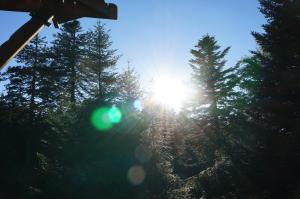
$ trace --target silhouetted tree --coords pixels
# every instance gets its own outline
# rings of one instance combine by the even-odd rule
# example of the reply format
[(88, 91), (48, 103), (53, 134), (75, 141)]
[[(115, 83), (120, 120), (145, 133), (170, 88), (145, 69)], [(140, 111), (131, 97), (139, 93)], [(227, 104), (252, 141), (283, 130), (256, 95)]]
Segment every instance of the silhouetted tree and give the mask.
[(4, 102), (1, 107), (1, 115), (5, 116), (2, 121), (1, 125), (6, 128), (1, 133), (3, 140), (2, 144), (4, 148), (9, 147), (13, 148), (14, 152), (5, 154), (6, 158), (13, 162), (18, 166), (7, 165), (7, 178), (13, 169), (15, 171), (14, 175), (14, 180), (10, 180), (11, 183), (16, 184), (16, 194), (22, 189), (26, 190), (28, 187), (32, 186), (37, 175), (34, 171), (39, 165), (37, 153), (39, 145), (39, 140), (43, 132), (42, 122), (46, 117), (48, 112), (55, 107), (55, 100), (57, 96), (57, 92), (55, 83), (56, 73), (55, 68), (51, 68), (49, 64), (48, 53), (48, 48), (46, 45), (45, 38), (41, 38), (40, 36), (36, 36), (16, 57), (18, 66), (11, 67), (3, 74), (7, 81), (5, 95), (1, 98)]
[(240, 61), (237, 63), (238, 67), (238, 70), (236, 74), (238, 79), (238, 84), (237, 86), (239, 91), (237, 97), (234, 102), (236, 105), (236, 109), (240, 112), (246, 109), (249, 109), (255, 102), (255, 100), (257, 96), (257, 88), (259, 88), (261, 84), (262, 77), (261, 68), (261, 64), (259, 60), (256, 56), (251, 56), (253, 57), (248, 57), (244, 58)]
[(84, 60), (84, 64), (86, 72), (87, 78), (86, 76), (87, 84), (91, 84), (91, 89), (90, 91), (92, 96), (100, 98), (105, 96), (108, 97), (114, 93), (114, 88), (116, 80), (116, 72), (113, 71), (113, 68), (116, 64), (120, 56), (116, 54), (117, 49), (112, 49), (112, 43), (110, 40), (109, 30), (108, 32), (105, 28), (105, 24), (104, 26), (99, 20), (92, 30), (87, 33), (88, 37), (87, 49), (87, 53)]
[(254, 52), (261, 63), (262, 82), (258, 90), (257, 102), (252, 110), (256, 123), (263, 128), (261, 135), (261, 139), (264, 144), (263, 150), (264, 158), (261, 165), (264, 174), (258, 179), (263, 190), (265, 188), (270, 195), (269, 198), (275, 198), (292, 197), (292, 192), (295, 192), (299, 183), (299, 172), (300, 160), (299, 162), (300, 144), (299, 126), (300, 118), (300, 86), (299, 82), (300, 68), (300, 28), (300, 1), (268, 0), (260, 0), (261, 7), (260, 9), (267, 19), (267, 24), (263, 25), (264, 31), (263, 33), (254, 32), (253, 34), (261, 50)]
[(54, 106), (54, 101), (56, 97), (55, 88), (53, 81), (56, 75), (55, 70), (52, 70), (49, 65), (48, 54), (48, 48), (46, 45), (45, 38), (41, 38), (40, 36), (37, 36), (16, 56), (17, 62), (21, 66), (10, 67), (7, 72), (4, 73), (4, 79), (8, 80), (8, 83), (6, 85), (6, 93), (5, 100), (8, 105), (15, 108), (17, 107), (28, 108), (30, 114), (29, 116), (31, 121), (33, 121), (37, 115), (45, 114), (47, 108), (50, 108)]
[(123, 103), (127, 104), (128, 108), (133, 108), (134, 106), (134, 102), (142, 97), (142, 92), (140, 87), (139, 78), (135, 70), (131, 67), (129, 63), (127, 69), (120, 74), (117, 79), (117, 87), (118, 97), (120, 102)]
[(86, 35), (82, 32), (81, 27), (79, 21), (74, 21), (65, 23), (60, 30), (60, 32), (54, 35), (54, 39), (53, 44), (51, 51), (53, 60), (52, 65), (59, 68), (61, 78), (57, 83), (60, 88), (62, 97), (66, 97), (63, 95), (66, 95), (68, 101), (72, 106), (76, 104), (80, 99), (84, 98), (84, 94), (86, 88), (82, 80), (82, 66), (81, 60), (85, 52), (86, 39)]
[(216, 136), (221, 135), (220, 122), (225, 120), (228, 116), (230, 112), (231, 98), (235, 93), (233, 89), (236, 85), (236, 81), (234, 71), (235, 67), (224, 69), (226, 61), (224, 58), (230, 49), (228, 46), (225, 50), (220, 50), (221, 47), (218, 45), (216, 40), (213, 36), (205, 35), (199, 41), (195, 48), (191, 52), (194, 58), (189, 61), (193, 71), (192, 78), (197, 90), (197, 94), (192, 105), (192, 109), (191, 113), (193, 118), (200, 120), (204, 119), (211, 122), (214, 129), (213, 131)]

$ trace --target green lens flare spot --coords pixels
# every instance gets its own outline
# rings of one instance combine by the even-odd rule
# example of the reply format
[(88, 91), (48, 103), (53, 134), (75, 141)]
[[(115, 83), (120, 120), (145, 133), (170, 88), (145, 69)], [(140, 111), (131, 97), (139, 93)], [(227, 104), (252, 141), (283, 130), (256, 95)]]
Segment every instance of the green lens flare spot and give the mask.
[(111, 122), (115, 124), (120, 122), (122, 118), (122, 114), (120, 110), (116, 107), (113, 107), (109, 110), (108, 114)]
[(94, 111), (91, 116), (91, 122), (92, 124), (97, 130), (102, 131), (106, 131), (112, 128), (113, 125), (110, 118), (109, 114), (110, 108), (106, 108), (106, 107), (104, 108), (100, 108)]
[(105, 131), (110, 130), (113, 126), (113, 124), (115, 124), (119, 123), (122, 119), (122, 114), (120, 110), (116, 107), (109, 108), (105, 107), (104, 107), (97, 109), (92, 113), (91, 118), (91, 122), (94, 127), (98, 130), (101, 131)]

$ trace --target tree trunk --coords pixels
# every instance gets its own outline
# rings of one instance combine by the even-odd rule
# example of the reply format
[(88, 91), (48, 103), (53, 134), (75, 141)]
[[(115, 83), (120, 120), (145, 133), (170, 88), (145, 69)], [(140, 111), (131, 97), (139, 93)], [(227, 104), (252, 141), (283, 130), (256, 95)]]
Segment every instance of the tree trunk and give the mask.
[(101, 80), (101, 73), (99, 70), (98, 75), (98, 96), (100, 97), (102, 95), (102, 91)]
[(72, 64), (71, 69), (71, 81), (70, 96), (70, 100), (72, 105), (75, 105), (76, 101), (75, 95), (76, 83), (76, 73), (74, 64)]
[(25, 130), (26, 135), (25, 140), (25, 158), (23, 176), (25, 182), (31, 182), (30, 177), (31, 179), (33, 169), (35, 156), (34, 151), (34, 137), (35, 137), (33, 129), (35, 125), (35, 121), (36, 103), (35, 105), (36, 91), (37, 72), (38, 56), (38, 41), (37, 39), (35, 43), (34, 56), (34, 62), (32, 66), (32, 78), (30, 88), (30, 92), (29, 117), (29, 128)]
[[(76, 98), (75, 94), (76, 90), (76, 56), (78, 56), (74, 53), (75, 49), (73, 49), (72, 48), (71, 65), (70, 63), (71, 71), (71, 76), (70, 81), (71, 79), (70, 85), (70, 101), (72, 106), (75, 106), (76, 102)], [(76, 44), (76, 36), (74, 32), (73, 34), (73, 45), (72, 43), (73, 48), (75, 48)]]
[(37, 67), (38, 49), (38, 45), (36, 41), (35, 46), (35, 52), (34, 63), (32, 67), (32, 78), (30, 90), (30, 108), (29, 106), (30, 114), (30, 123), (32, 124), (34, 122), (35, 110), (35, 106), (36, 88), (36, 74)]

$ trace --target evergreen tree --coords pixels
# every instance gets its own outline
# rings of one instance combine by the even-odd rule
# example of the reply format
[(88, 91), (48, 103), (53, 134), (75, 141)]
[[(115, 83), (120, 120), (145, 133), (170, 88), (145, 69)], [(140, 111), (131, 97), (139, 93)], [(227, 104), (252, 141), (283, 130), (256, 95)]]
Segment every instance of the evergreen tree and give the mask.
[[(39, 160), (37, 154), (38, 149), (40, 145), (39, 140), (45, 127), (43, 123), (47, 113), (56, 106), (55, 101), (57, 92), (55, 83), (56, 73), (55, 69), (49, 65), (48, 52), (48, 48), (46, 45), (45, 38), (41, 38), (40, 36), (36, 36), (16, 57), (18, 66), (10, 67), (4, 74), (5, 79), (8, 81), (6, 85), (6, 95), (3, 96), (4, 103), (1, 108), (1, 114), (5, 115), (5, 119), (1, 120), (1, 125), (7, 127), (1, 132), (1, 136), (4, 140), (2, 144), (4, 148), (13, 148), (15, 152), (4, 155), (17, 166), (7, 165), (5, 177), (13, 178), (9, 174), (13, 175), (14, 179), (9, 181), (13, 184), (16, 184), (16, 193), (20, 192), (24, 194), (25, 189), (31, 186), (35, 186), (34, 182), (38, 175), (33, 171), (39, 167)], [(16, 173), (11, 174), (12, 170)]]
[(189, 61), (193, 71), (192, 79), (197, 89), (197, 95), (195, 99), (196, 100), (193, 105), (192, 116), (197, 119), (203, 120), (204, 119), (211, 122), (215, 128), (214, 133), (220, 133), (220, 121), (226, 119), (230, 112), (230, 102), (231, 98), (235, 93), (233, 89), (236, 84), (235, 80), (234, 67), (224, 70), (224, 66), (226, 62), (224, 58), (228, 52), (230, 48), (228, 47), (223, 50), (220, 50), (221, 47), (218, 45), (216, 40), (213, 36), (205, 35), (200, 39), (198, 43), (195, 47), (190, 53), (195, 57)]
[[(266, 121), (270, 121), (273, 130), (278, 133), (289, 134), (295, 131), (297, 126), (295, 125), (299, 119), (297, 116), (299, 112), (298, 105), (299, 107), (299, 92), (300, 90), (298, 77), (300, 68), (300, 60), (299, 56), (300, 52), (300, 40), (298, 36), (300, 32), (298, 27), (300, 23), (299, 17), (300, 13), (299, 1), (260, 0), (261, 10), (268, 20), (268, 24), (264, 25), (265, 33), (258, 33), (254, 32), (253, 34), (262, 51), (255, 52), (263, 66), (262, 71), (263, 75), (262, 84), (259, 94), (259, 97), (262, 109), (260, 111), (264, 116)], [(281, 35), (287, 35), (284, 37)]]
[(264, 175), (258, 179), (262, 189), (266, 189), (271, 198), (283, 198), (295, 191), (299, 180), (300, 173), (298, 169), (300, 165), (299, 157), (300, 149), (300, 136), (299, 132), (300, 114), (300, 86), (299, 82), (300, 68), (300, 28), (300, 2), (296, 0), (260, 0), (261, 7), (261, 11), (267, 19), (267, 24), (263, 25), (264, 33), (260, 33), (254, 32), (253, 35), (262, 50), (254, 52), (261, 63), (262, 80), (261, 85), (258, 89), (257, 101), (252, 110), (256, 123), (264, 129), (261, 133), (261, 139), (264, 144), (263, 151), (263, 160), (261, 166)]
[[(237, 115), (241, 116), (241, 114), (246, 114), (244, 113), (249, 112), (249, 108), (255, 104), (255, 102), (257, 94), (257, 89), (261, 84), (262, 77), (261, 68), (261, 64), (259, 60), (256, 56), (251, 56), (241, 59), (236, 65), (238, 69), (237, 69), (235, 78), (236, 78), (237, 85), (236, 91), (236, 95), (233, 102), (235, 111)], [(249, 116), (251, 115), (247, 115), (247, 117)]]
[[(188, 116), (190, 119), (185, 122), (187, 126), (181, 130), (190, 132), (190, 136), (185, 136), (184, 153), (185, 155), (181, 157), (185, 162), (189, 162), (191, 165), (185, 164), (182, 168), (188, 173), (185, 167), (189, 166), (194, 172), (194, 177), (189, 179), (189, 183), (193, 184), (195, 189), (191, 193), (194, 197), (198, 198), (202, 197), (207, 198), (228, 198), (233, 197), (234, 187), (236, 182), (234, 178), (233, 166), (231, 160), (233, 137), (231, 128), (238, 113), (236, 102), (240, 94), (237, 88), (239, 82), (238, 69), (239, 65), (225, 69), (226, 62), (225, 57), (229, 51), (230, 47), (223, 49), (218, 45), (214, 36), (206, 35), (200, 39), (195, 47), (191, 52), (194, 58), (190, 62), (193, 72), (191, 76), (197, 90), (197, 93), (189, 109)], [(227, 179), (231, 179), (230, 183)]]
[(59, 68), (60, 78), (57, 83), (61, 91), (61, 97), (65, 99), (65, 94), (68, 99), (66, 99), (72, 106), (76, 104), (80, 99), (84, 98), (86, 90), (86, 86), (83, 82), (82, 71), (82, 65), (81, 61), (83, 56), (85, 52), (86, 39), (86, 35), (82, 32), (81, 27), (79, 21), (74, 21), (65, 23), (60, 30), (60, 32), (54, 35), (55, 40), (53, 42), (53, 46), (51, 50), (53, 60), (52, 65)]
[(132, 107), (135, 101), (141, 98), (142, 92), (140, 87), (138, 74), (136, 72), (130, 65), (130, 63), (128, 63), (128, 67), (127, 68), (123, 73), (118, 76), (117, 81), (117, 89), (119, 101), (123, 103), (127, 104)]
[(20, 67), (22, 66), (13, 66), (15, 67), (10, 67), (7, 71), (2, 74), (2, 81), (7, 81), (10, 83), (5, 85), (5, 89), (6, 93), (2, 96), (2, 98), (7, 105), (12, 108), (20, 107), (24, 107), (28, 106), (28, 101), (26, 97), (25, 96), (25, 91), (26, 89), (23, 78), (25, 77), (27, 79), (25, 75), (22, 75), (23, 71), (26, 71)]
[(47, 108), (50, 108), (54, 106), (54, 99), (56, 98), (55, 87), (53, 81), (56, 75), (55, 70), (49, 67), (48, 52), (48, 48), (46, 45), (45, 38), (41, 38), (38, 34), (17, 56), (16, 59), (19, 66), (10, 67), (7, 72), (4, 73), (4, 79), (10, 82), (6, 85), (6, 89), (7, 95), (4, 97), (9, 106), (14, 108), (19, 107), (25, 108), (26, 107), (29, 111), (29, 116), (31, 121), (33, 121), (37, 115), (45, 114)]
[(108, 32), (105, 28), (105, 25), (98, 21), (93, 30), (87, 33), (88, 37), (87, 53), (84, 60), (84, 64), (86, 71), (86, 80), (88, 84), (94, 84), (89, 87), (93, 88), (90, 91), (92, 95), (101, 98), (105, 96), (108, 97), (108, 93), (112, 94), (115, 88), (114, 87), (116, 80), (116, 74), (113, 70), (113, 68), (116, 64), (119, 58), (119, 56), (115, 54), (117, 50), (112, 48), (112, 43), (110, 40), (109, 30)]

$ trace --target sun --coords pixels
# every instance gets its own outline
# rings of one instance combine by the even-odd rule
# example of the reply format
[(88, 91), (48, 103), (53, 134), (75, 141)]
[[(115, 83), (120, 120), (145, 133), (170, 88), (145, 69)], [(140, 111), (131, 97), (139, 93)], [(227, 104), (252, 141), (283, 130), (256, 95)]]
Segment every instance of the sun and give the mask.
[(154, 100), (159, 103), (173, 109), (177, 112), (181, 109), (183, 104), (187, 98), (188, 94), (188, 90), (180, 80), (166, 76), (160, 76), (155, 79), (152, 90)]

